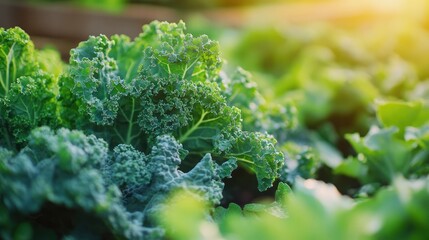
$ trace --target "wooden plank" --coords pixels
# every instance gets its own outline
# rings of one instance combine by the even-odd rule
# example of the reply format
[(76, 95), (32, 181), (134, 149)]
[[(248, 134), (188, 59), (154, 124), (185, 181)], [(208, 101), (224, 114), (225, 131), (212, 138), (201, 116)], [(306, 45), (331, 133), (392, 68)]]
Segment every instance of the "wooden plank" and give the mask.
[(74, 47), (81, 41), (86, 40), (91, 35), (96, 35), (103, 34), (109, 36), (115, 34), (125, 34), (131, 37), (137, 36), (141, 31), (141, 26), (154, 20), (178, 21), (179, 17), (177, 16), (176, 12), (170, 9), (148, 6), (140, 6), (137, 11), (131, 6), (124, 12), (118, 15), (81, 9), (72, 6), (61, 4), (37, 5), (31, 5), (19, 3), (7, 2), (0, 2), (0, 27), (8, 28), (18, 26), (25, 30), (32, 38), (35, 43), (36, 47), (40, 48), (49, 44), (54, 46), (59, 49), (63, 57), (67, 60), (69, 50)]
[(130, 15), (125, 12), (117, 15), (80, 9), (70, 6), (62, 4), (51, 5), (30, 5), (8, 2), (10, 3), (0, 3), (0, 26), (7, 27), (19, 26), (29, 33), (48, 37), (72, 39), (86, 39), (90, 35), (96, 35), (103, 34), (107, 35), (120, 34), (125, 34), (133, 37), (138, 35), (141, 30), (141, 26), (155, 19), (171, 21), (179, 20), (174, 11), (168, 9), (148, 6), (139, 9), (138, 14), (134, 13), (133, 9), (129, 9)]

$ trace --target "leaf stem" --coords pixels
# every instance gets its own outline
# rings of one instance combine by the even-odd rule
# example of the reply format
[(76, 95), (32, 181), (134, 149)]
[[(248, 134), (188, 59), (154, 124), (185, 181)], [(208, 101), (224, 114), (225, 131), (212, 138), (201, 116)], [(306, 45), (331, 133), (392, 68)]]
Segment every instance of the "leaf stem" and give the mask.
[(238, 161), (239, 161), (253, 165), (255, 164), (255, 163), (249, 160), (243, 158), (233, 157)]
[(13, 49), (15, 45), (15, 43), (13, 43), (7, 55), (6, 54), (2, 49), (1, 53), (5, 56), (6, 62), (6, 71), (5, 78), (4, 80), (2, 76), (0, 76), (1, 77), (0, 81), (1, 85), (5, 91), (5, 96), (7, 96), (9, 90), (10, 78), (10, 66), (12, 62), (13, 64), (12, 58), (13, 60)]
[(10, 81), (10, 65), (12, 61), (13, 57), (13, 49), (15, 45), (15, 43), (13, 43), (10, 49), (7, 57), (6, 74), (6, 81), (5, 85), (6, 85), (5, 91), (5, 95), (9, 94), (8, 93)]
[(113, 128), (113, 129), (115, 133), (124, 144), (125, 142), (125, 141), (121, 134), (119, 132), (116, 128)]
[(182, 75), (182, 79), (184, 79), (188, 71), (194, 66), (201, 56), (202, 55), (198, 56), (188, 67), (188, 64), (186, 64), (185, 69)]
[(0, 75), (0, 84), (5, 91), (5, 97), (7, 94), (7, 88), (4, 82), (3, 77), (4, 76)]
[(25, 113), (26, 112), (29, 119), (33, 124), (35, 123), (34, 114), (34, 112), (32, 117), (32, 113), (31, 115), (30, 111), (28, 107), (22, 98), (21, 98), (19, 99), (25, 109)]
[(209, 120), (204, 121), (205, 116), (209, 113), (203, 110), (200, 119), (198, 121), (179, 138), (179, 142), (182, 143), (187, 140), (188, 137), (203, 123), (209, 121)]
[(134, 117), (135, 109), (135, 98), (132, 98), (132, 107), (131, 114), (130, 114), (128, 127), (126, 141), (127, 144), (130, 144), (132, 139), (133, 139), (132, 132), (133, 127), (134, 123), (133, 121)]

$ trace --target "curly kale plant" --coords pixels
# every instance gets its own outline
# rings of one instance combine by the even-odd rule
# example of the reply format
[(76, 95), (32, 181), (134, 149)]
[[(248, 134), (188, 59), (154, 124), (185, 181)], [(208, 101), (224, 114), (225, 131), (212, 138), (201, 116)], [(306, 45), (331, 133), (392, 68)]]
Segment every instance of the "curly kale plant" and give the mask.
[(107, 142), (92, 135), (86, 136), (81, 131), (61, 129), (55, 132), (46, 127), (41, 127), (33, 131), (28, 140), (29, 144), (15, 156), (9, 151), (0, 148), (0, 208), (2, 215), (0, 222), (0, 238), (5, 239), (13, 239), (19, 234), (24, 234), (28, 238), (45, 236), (54, 239), (59, 237), (92, 238), (96, 236), (107, 238), (130, 239), (159, 239), (163, 234), (164, 230), (155, 224), (153, 218), (163, 208), (168, 195), (173, 191), (184, 190), (199, 194), (203, 200), (215, 204), (219, 204), (224, 184), (222, 178), (228, 177), (237, 166), (234, 160), (227, 161), (222, 166), (216, 165), (208, 154), (190, 171), (186, 173), (177, 170), (181, 162), (180, 156), (183, 152), (180, 144), (170, 136), (159, 136), (149, 155), (140, 152), (129, 145), (120, 145), (114, 148), (113, 152), (109, 152)]
[[(0, 145), (4, 146), (10, 149), (16, 149), (16, 144), (24, 142), (27, 136), (32, 129), (38, 126), (45, 125), (55, 126), (58, 122), (56, 95), (57, 89), (55, 72), (61, 71), (62, 65), (60, 59), (56, 57), (56, 53), (49, 53), (49, 51), (38, 51), (34, 49), (34, 46), (29, 37), (22, 29), (18, 28), (4, 29), (0, 27), (0, 133), (2, 137), (0, 139)], [(52, 59), (49, 66), (45, 63), (47, 58)]]
[(143, 27), (143, 32), (132, 41), (126, 36), (113, 36), (109, 39), (105, 36), (92, 37), (71, 51), (69, 70), (60, 79), (60, 95), (62, 118), (66, 126), (83, 130), (105, 139), (112, 147), (121, 144), (130, 144), (137, 149), (148, 152), (158, 136), (165, 134), (174, 136), (189, 153), (188, 159), (198, 160), (207, 153), (211, 153), (213, 158), (221, 162), (234, 158), (244, 167), (256, 173), (260, 190), (266, 190), (278, 176), (278, 170), (283, 163), (283, 155), (275, 149), (276, 140), (267, 134), (248, 132), (242, 129), (242, 118), (240, 110), (230, 104), (218, 80), (221, 69), (222, 61), (219, 55), (218, 43), (205, 36), (196, 37), (185, 33), (185, 23), (172, 24), (161, 22), (154, 22)]
[(16, 156), (0, 159), (0, 207), (2, 211), (2, 220), (0, 224), (0, 238), (5, 239), (15, 239), (18, 234), (25, 234), (24, 239), (29, 239), (42, 236), (53, 239), (66, 236), (80, 238), (99, 236), (123, 238), (137, 238), (142, 236), (139, 223), (134, 221), (121, 203), (121, 194), (115, 186), (106, 186), (102, 176), (99, 170), (108, 157), (108, 150), (106, 142), (93, 136), (85, 136), (82, 132), (60, 129), (56, 134), (48, 128), (44, 127), (33, 131), (30, 137), (28, 146), (19, 152)]
[(230, 177), (237, 164), (256, 174), (259, 190), (264, 190), (272, 186), (284, 162), (283, 154), (276, 149), (276, 140), (271, 134), (280, 129), (286, 129), (293, 125), (289, 118), (293, 113), (279, 106), (269, 107), (241, 68), (231, 74), (223, 68), (217, 43), (206, 36), (195, 37), (186, 33), (183, 21), (177, 24), (154, 22), (143, 27), (143, 32), (133, 40), (121, 35), (91, 37), (71, 51), (70, 62), (65, 71), (58, 54), (52, 50), (35, 50), (27, 34), (18, 28), (0, 31), (0, 239), (58, 238), (73, 239), (163, 239), (166, 230), (157, 223), (157, 216), (169, 206), (169, 196), (176, 192), (187, 192), (212, 206), (219, 205), (223, 199), (224, 179)]

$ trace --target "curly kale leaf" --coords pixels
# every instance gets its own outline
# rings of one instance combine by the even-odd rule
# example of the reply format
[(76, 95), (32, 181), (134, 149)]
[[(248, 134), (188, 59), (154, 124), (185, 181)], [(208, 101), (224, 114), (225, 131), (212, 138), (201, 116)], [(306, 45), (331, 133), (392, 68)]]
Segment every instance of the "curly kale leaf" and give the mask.
[(316, 170), (320, 167), (321, 163), (319, 154), (316, 148), (311, 147), (307, 145), (295, 143), (296, 142), (289, 142), (281, 146), (285, 153), (285, 157), (289, 160), (281, 167), (280, 174), (280, 180), (287, 183), (294, 184), (299, 179), (306, 179), (315, 178), (316, 174)]
[(55, 132), (47, 127), (40, 127), (33, 131), (29, 137), (28, 146), (21, 151), (25, 153), (32, 154), (32, 152), (37, 151), (36, 158), (49, 158), (48, 156), (54, 154), (58, 154), (58, 167), (65, 171), (69, 171), (71, 173), (76, 173), (81, 168), (86, 166), (99, 168), (104, 165), (108, 155), (108, 145), (104, 140), (97, 138), (93, 135), (86, 136), (83, 132), (61, 128)]
[[(241, 117), (239, 109), (228, 105), (218, 84), (214, 82), (195, 82), (180, 78), (180, 76), (172, 74), (162, 77), (150, 73), (153, 65), (162, 65), (150, 49), (144, 52), (151, 57), (152, 64), (143, 67), (139, 75), (142, 79), (142, 98), (146, 104), (139, 116), (141, 128), (149, 135), (154, 134), (155, 136), (168, 133), (173, 134), (190, 154), (197, 154), (202, 155), (210, 151), (214, 156), (227, 159), (231, 156), (237, 156), (236, 159), (243, 165), (247, 166), (256, 173), (260, 190), (264, 190), (271, 186), (274, 180), (278, 176), (277, 171), (283, 162), (283, 156), (275, 148), (276, 140), (267, 135), (256, 133), (246, 133), (241, 130)], [(263, 153), (258, 152), (260, 149)]]
[(12, 149), (17, 148), (16, 144), (24, 142), (27, 136), (31, 130), (39, 126), (46, 125), (56, 127), (58, 123), (56, 93), (57, 91), (55, 75), (51, 75), (42, 63), (45, 59), (35, 48), (29, 37), (24, 31), (19, 28), (13, 28), (6, 30), (0, 27), (0, 131), (3, 137), (0, 141), (0, 144)]
[(5, 210), (10, 221), (0, 222), (0, 237), (7, 239), (12, 239), (12, 235), (17, 234), (16, 229), (25, 224), (33, 235), (29, 237), (54, 236), (52, 238), (88, 236), (102, 236), (123, 239), (137, 239), (142, 237), (143, 229), (137, 218), (137, 214), (129, 214), (121, 203), (121, 195), (117, 187), (113, 185), (106, 187), (102, 174), (98, 169), (106, 159), (108, 150), (106, 142), (93, 136), (86, 136), (81, 132), (62, 129), (55, 132), (44, 126), (33, 131), (29, 138), (29, 145), (15, 156), (0, 159), (0, 208)]
[(60, 78), (60, 100), (62, 105), (61, 114), (64, 119), (64, 124), (71, 128), (76, 128), (84, 130), (88, 133), (93, 133), (109, 142), (113, 146), (120, 144), (132, 144), (141, 148), (146, 144), (140, 142), (141, 134), (137, 124), (137, 114), (140, 110), (141, 106), (138, 96), (140, 90), (135, 82), (135, 77), (141, 61), (141, 43), (131, 42), (128, 37), (115, 35), (109, 40), (106, 36), (100, 35), (79, 44), (79, 46), (71, 51), (69, 71)]
[(115, 60), (109, 57), (109, 52), (113, 43), (106, 36), (90, 37), (90, 39), (80, 44), (79, 47), (71, 51), (70, 65), (70, 75), (73, 76), (74, 85), (72, 90), (76, 97), (80, 100), (82, 105), (80, 111), (86, 111), (91, 121), (103, 125), (111, 124), (116, 116), (119, 106), (119, 101), (122, 95), (126, 94), (125, 84), (122, 79), (118, 76), (118, 68)]
[(56, 114), (57, 103), (56, 100), (56, 96), (49, 88), (53, 79), (45, 74), (41, 73), (37, 73), (32, 76), (24, 76), (17, 79), (10, 89), (8, 99), (9, 106), (8, 113), (8, 117), (10, 120), (10, 126), (14, 135), (20, 142), (25, 140), (31, 130), (40, 125), (56, 126), (58, 120)]
[(231, 176), (231, 172), (237, 167), (235, 159), (227, 161), (221, 165), (216, 164), (212, 159), (210, 154), (206, 154), (201, 160), (193, 169), (186, 173), (179, 170), (183, 153), (182, 145), (169, 135), (158, 136), (151, 150), (150, 154), (147, 155), (135, 149), (130, 145), (120, 145), (114, 148), (112, 156), (103, 170), (103, 174), (108, 183), (113, 183), (120, 187), (124, 196), (123, 201), (128, 210), (142, 215), (146, 231), (144, 237), (152, 239), (151, 234), (162, 234), (163, 230), (158, 226), (154, 222), (155, 217), (161, 209), (165, 207), (165, 202), (172, 193), (179, 190), (184, 190), (196, 194), (204, 200), (213, 205), (219, 204), (222, 197), (222, 193), (224, 185), (221, 179)]
[[(172, 24), (156, 21), (143, 27), (143, 31), (133, 42), (125, 36), (114, 36), (109, 39), (104, 36), (92, 37), (71, 51), (70, 66), (68, 72), (62, 76), (60, 84), (60, 99), (62, 103), (62, 117), (67, 127), (80, 129), (104, 139), (112, 146), (120, 144), (130, 144), (136, 149), (148, 153), (159, 135), (165, 134), (174, 136), (190, 154), (188, 158), (198, 159), (210, 152), (217, 161), (224, 162), (229, 159), (228, 154), (237, 154), (241, 144), (245, 145), (256, 144), (256, 148), (264, 144), (266, 136), (254, 134), (262, 138), (243, 138), (241, 122), (242, 117), (238, 108), (229, 105), (218, 82), (222, 62), (219, 56), (218, 43), (203, 36), (196, 37), (185, 33), (184, 23)], [(272, 157), (268, 154), (251, 151), (252, 156), (237, 159), (252, 163), (257, 167), (248, 168), (257, 171), (258, 180), (267, 179), (259, 187), (261, 191), (269, 187), (276, 177), (279, 164), (278, 157)], [(273, 144), (267, 144), (262, 148), (275, 155), (279, 155)]]
[[(128, 197), (129, 208), (137, 210), (143, 210), (146, 215), (150, 215), (158, 209), (160, 205), (172, 191), (180, 189), (187, 190), (201, 194), (204, 200), (213, 204), (219, 204), (222, 197), (222, 192), (224, 184), (221, 179), (230, 176), (232, 171), (237, 167), (235, 160), (230, 160), (220, 165), (216, 164), (212, 159), (210, 154), (205, 155), (197, 165), (193, 169), (186, 173), (182, 172), (179, 168), (181, 161), (182, 146), (173, 137), (166, 135), (157, 137), (155, 145), (153, 146), (150, 154), (145, 157), (141, 155), (139, 159), (128, 158), (128, 165), (133, 161), (140, 161), (147, 166), (144, 169), (147, 177), (136, 186)], [(122, 155), (134, 156), (136, 150), (129, 148), (121, 148), (116, 151), (122, 151)], [(128, 181), (135, 178), (135, 173), (123, 176)], [(110, 170), (118, 174), (117, 168)]]
[(13, 156), (13, 152), (5, 148), (1, 147), (0, 148), (0, 159), (5, 159), (9, 158)]
[[(197, 102), (199, 97), (194, 95), (204, 93), (190, 81), (197, 80), (201, 74), (200, 82), (204, 82), (216, 75), (220, 66), (220, 62), (217, 43), (210, 40), (205, 36), (197, 37), (184, 33), (185, 28), (183, 23), (173, 24), (154, 22), (144, 27), (144, 32), (132, 42), (125, 36), (114, 36), (109, 40), (106, 36), (92, 37), (71, 51), (70, 70), (61, 78), (61, 99), (64, 105), (63, 114), (70, 127), (77, 127), (97, 134), (115, 145), (121, 143), (132, 144), (138, 148), (144, 148), (146, 144), (139, 141), (144, 130), (150, 129), (147, 135), (154, 138), (162, 133), (171, 133), (181, 127), (188, 125), (192, 121), (193, 103), (184, 104), (195, 97)], [(159, 99), (165, 93), (171, 96), (180, 95), (176, 98)], [(113, 126), (114, 132), (110, 135), (110, 129), (105, 129), (99, 126)], [(152, 83), (161, 85), (156, 89), (152, 89)], [(211, 99), (215, 104), (217, 99)], [(194, 75), (198, 69), (199, 74)]]
[[(164, 78), (150, 74), (151, 69), (150, 65), (142, 68), (141, 75), (142, 89), (141, 100), (145, 104), (139, 115), (139, 123), (142, 129), (151, 137), (169, 133), (174, 135), (190, 152), (199, 152), (222, 151), (225, 147), (221, 139), (227, 139), (236, 136), (240, 130), (240, 113), (237, 108), (228, 106), (222, 96), (218, 85), (214, 82), (195, 82), (180, 78), (178, 75), (169, 75)], [(159, 64), (158, 60), (152, 55), (153, 61)]]
[(140, 186), (143, 185), (149, 184), (152, 174), (148, 169), (147, 163), (148, 159), (144, 153), (137, 150), (130, 145), (122, 144), (117, 146), (113, 150), (113, 152), (104, 169), (104, 172), (106, 180), (118, 186), (124, 194), (126, 196)]
[[(230, 177), (232, 172), (237, 166), (234, 158), (220, 165), (216, 164), (208, 153), (192, 170), (186, 173), (179, 170), (184, 149), (173, 137), (167, 135), (159, 136), (150, 154), (146, 155), (129, 145), (117, 145), (109, 155), (107, 142), (92, 135), (86, 136), (81, 131), (62, 129), (54, 131), (46, 127), (35, 129), (30, 135), (27, 147), (14, 156), (7, 149), (0, 149), (0, 209), (5, 210), (5, 215), (9, 220), (5, 222), (0, 221), (0, 236), (11, 239), (19, 225), (27, 224), (30, 235), (39, 237), (45, 234), (57, 237), (87, 237), (102, 236), (121, 239), (160, 239), (165, 231), (153, 221), (154, 217), (165, 205), (167, 198), (173, 191), (182, 190), (192, 192), (213, 205), (220, 203), (224, 184), (221, 178)], [(56, 222), (50, 222), (55, 216)]]
[(235, 159), (239, 162), (246, 168), (256, 173), (256, 176), (258, 180), (258, 188), (261, 192), (272, 186), (274, 179), (279, 178), (279, 170), (284, 162), (284, 155), (275, 149), (276, 141), (271, 135), (255, 132), (247, 132), (243, 131), (231, 148), (225, 153), (226, 157)]
[(1, 86), (0, 97), (4, 98), (8, 93), (11, 84), (18, 78), (22, 76), (25, 76), (34, 71), (37, 67), (34, 54), (34, 46), (29, 37), (21, 28), (13, 28), (5, 30), (4, 28), (0, 28), (0, 56)]
[(149, 48), (153, 51), (155, 58), (160, 62), (159, 67), (165, 70), (159, 73), (173, 74), (177, 74), (183, 79), (195, 81), (204, 81), (215, 78), (219, 72), (221, 65), (221, 60), (219, 56), (219, 47), (217, 42), (210, 40), (205, 34), (199, 37), (195, 37), (191, 34), (185, 33), (186, 27), (182, 21), (177, 24), (170, 24), (166, 22), (161, 22), (155, 21), (150, 24), (143, 27), (143, 31), (136, 40), (145, 42)]

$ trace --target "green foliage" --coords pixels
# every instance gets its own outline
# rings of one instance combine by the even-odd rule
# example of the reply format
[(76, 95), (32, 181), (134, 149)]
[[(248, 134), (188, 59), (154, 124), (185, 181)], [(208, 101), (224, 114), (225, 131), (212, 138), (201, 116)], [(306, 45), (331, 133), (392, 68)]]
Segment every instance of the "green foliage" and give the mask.
[(222, 93), (230, 106), (234, 106), (240, 109), (243, 121), (242, 125), (244, 130), (253, 131), (267, 132), (275, 136), (275, 137), (281, 143), (287, 139), (286, 135), (298, 125), (295, 106), (291, 104), (282, 105), (271, 102), (264, 98), (258, 90), (256, 83), (252, 81), (252, 77), (250, 73), (239, 67), (233, 70), (226, 69), (222, 72), (218, 81), (222, 89)]
[(123, 9), (126, 4), (126, 0), (68, 0), (71, 2), (81, 7), (88, 8), (94, 10), (103, 11), (111, 13), (118, 13)]
[(98, 170), (107, 157), (107, 142), (92, 136), (85, 136), (82, 132), (60, 129), (56, 133), (48, 128), (44, 127), (33, 131), (29, 138), (29, 145), (15, 156), (1, 159), (0, 164), (0, 207), (3, 211), (5, 221), (0, 222), (0, 236), (4, 239), (14, 239), (18, 234), (29, 239), (45, 236), (51, 239), (63, 237), (91, 237), (101, 235), (108, 237), (125, 238), (141, 238), (141, 226), (131, 218), (121, 203), (121, 195), (116, 185), (106, 186), (101, 174)]
[(406, 238), (413, 239), (424, 239), (427, 233), (428, 223), (427, 221), (429, 217), (427, 207), (423, 203), (429, 200), (429, 190), (428, 179), (424, 178), (417, 180), (406, 180), (402, 178), (398, 178), (393, 181), (393, 185), (386, 189), (380, 190), (373, 199), (367, 200), (357, 204), (355, 208), (349, 213), (359, 223), (363, 223), (364, 229), (369, 230), (374, 239), (402, 239)]
[[(206, 201), (212, 204), (219, 204), (222, 197), (222, 192), (224, 184), (221, 179), (226, 177), (230, 177), (232, 171), (237, 167), (234, 160), (228, 161), (219, 166), (212, 159), (210, 154), (205, 155), (193, 169), (186, 173), (179, 170), (182, 148), (181, 144), (169, 136), (165, 135), (158, 137), (149, 155), (145, 156), (140, 151), (137, 155), (137, 151), (130, 146), (126, 147), (115, 148), (113, 162), (107, 170), (105, 174), (107, 178), (111, 178), (113, 182), (121, 186), (125, 183), (128, 188), (124, 191), (126, 199), (127, 205), (130, 209), (141, 211), (150, 220), (162, 205), (166, 198), (172, 191), (181, 189), (198, 193)], [(127, 171), (129, 166), (140, 168), (139, 172), (124, 172), (124, 167)], [(135, 182), (135, 185), (131, 185), (136, 177), (140, 177), (142, 181)], [(140, 164), (132, 164), (136, 161), (142, 162)]]
[[(157, 138), (150, 154), (146, 155), (136, 150), (130, 145), (118, 145), (111, 153), (106, 142), (92, 135), (86, 136), (81, 131), (61, 129), (55, 132), (47, 127), (43, 127), (34, 130), (29, 137), (27, 146), (15, 156), (5, 149), (0, 149), (0, 206), (4, 215), (0, 220), (0, 236), (5, 239), (12, 239), (15, 234), (22, 233), (21, 226), (25, 226), (29, 238), (44, 236), (52, 238), (65, 237), (84, 237), (105, 236), (109, 238), (130, 239), (159, 239), (164, 231), (160, 226), (154, 225), (154, 220), (159, 211), (166, 207), (165, 202), (169, 194), (179, 190), (191, 192), (212, 205), (219, 204), (222, 197), (223, 184), (222, 179), (231, 176), (231, 172), (237, 167), (234, 159), (220, 165), (216, 164), (208, 153), (190, 172), (184, 173), (178, 169), (181, 162), (181, 145), (170, 136), (165, 135)], [(60, 220), (51, 223), (53, 217)]]
[[(218, 43), (205, 36), (197, 36), (187, 33), (184, 23), (154, 22), (143, 27), (143, 32), (134, 39), (121, 35), (91, 37), (72, 50), (69, 65), (65, 67), (56, 51), (51, 49), (35, 50), (28, 36), (18, 28), (0, 31), (0, 239), (13, 239), (282, 239), (426, 239), (429, 219), (427, 205), (429, 198), (429, 130), (427, 105), (428, 73), (422, 55), (428, 35), (423, 31), (398, 29), (392, 36), (400, 39), (373, 38), (364, 34), (373, 28), (343, 30), (326, 26), (249, 31), (229, 55), (251, 69), (253, 75), (238, 67), (225, 65), (220, 56)], [(401, 41), (416, 43), (403, 48), (397, 45)], [(267, 189), (277, 184), (277, 191), (257, 192)], [(410, 39), (404, 35), (409, 31), (415, 31)], [(261, 93), (252, 78), (264, 89)]]
[[(168, 200), (166, 206), (157, 217), (159, 223), (167, 229), (166, 234), (169, 239), (178, 239), (182, 240), (193, 239), (216, 239), (217, 231), (215, 226), (202, 222), (201, 220), (208, 216), (206, 203), (190, 192), (175, 192)], [(185, 219), (182, 217), (186, 215)]]
[[(336, 26), (308, 24), (296, 26), (285, 26), (281, 28), (251, 28), (246, 31), (238, 33), (240, 37), (228, 52), (233, 62), (248, 69), (256, 76), (256, 80), (266, 95), (270, 97), (270, 102), (275, 102), (284, 105), (293, 103), (298, 111), (299, 123), (304, 127), (318, 131), (328, 125), (332, 126), (334, 131), (329, 135), (339, 136), (334, 139), (324, 139), (345, 155), (350, 153), (342, 135), (352, 132), (366, 133), (372, 125), (376, 124), (374, 100), (378, 98), (417, 99), (427, 94), (416, 89), (427, 89), (421, 80), (425, 79), (427, 75), (418, 64), (418, 54), (413, 54), (421, 48), (426, 48), (425, 44), (405, 44), (411, 47), (406, 50), (399, 44), (406, 30), (398, 26), (396, 30), (377, 25), (370, 29), (351, 28), (346, 30)], [(427, 35), (413, 28), (414, 41), (425, 41)], [(391, 36), (398, 37), (393, 40)], [(391, 45), (385, 43), (391, 41)]]
[[(36, 50), (36, 58), (39, 65), (42, 70), (49, 73), (53, 75), (55, 80), (57, 81), (58, 77), (62, 74), (63, 70), (64, 70), (65, 64), (62, 62), (60, 53), (54, 48), (52, 47), (45, 47), (45, 48), (38, 50)], [(56, 81), (55, 84), (56, 88), (57, 87), (57, 83)]]
[(281, 169), (280, 174), (280, 178), (283, 182), (294, 183), (298, 178), (302, 178), (307, 179), (315, 177), (316, 171), (321, 163), (317, 151), (309, 146), (299, 145), (293, 142), (288, 143), (283, 145), (282, 148), (286, 153), (287, 162)]
[(278, 172), (283, 163), (283, 154), (275, 149), (276, 140), (272, 136), (265, 134), (249, 132), (243, 132), (231, 149), (226, 154), (227, 157), (232, 157), (249, 169), (256, 173), (258, 181), (258, 186), (259, 190), (263, 190), (272, 185), (274, 179), (278, 177)]
[[(359, 183), (351, 182), (344, 183), (343, 175), (358, 177), (361, 184), (387, 184), (398, 174), (403, 174), (408, 178), (414, 178), (425, 175), (425, 150), (418, 146), (423, 140), (410, 141), (410, 137), (417, 140), (425, 134), (422, 128), (427, 122), (426, 110), (427, 88), (427, 71), (422, 65), (420, 52), (425, 52), (427, 35), (427, 30), (418, 26), (400, 25), (391, 28), (384, 25), (375, 25), (370, 28), (344, 28), (326, 24), (302, 24), (296, 27), (291, 25), (274, 28), (263, 28), (253, 27), (241, 32), (235, 32), (239, 37), (226, 53), (233, 63), (244, 67), (251, 71), (269, 105), (294, 106), (297, 111), (298, 120), (295, 128), (286, 130), (282, 128), (273, 134), (280, 143), (281, 148), (289, 160), (281, 171), (281, 179), (292, 184), (297, 175), (304, 178), (318, 177), (326, 181), (336, 181), (345, 190), (351, 183), (355, 189)], [(373, 125), (379, 124), (386, 128), (393, 127), (398, 129), (398, 133), (386, 134), (385, 140), (380, 140), (377, 153), (373, 151), (374, 146), (367, 146), (366, 140), (361, 140), (349, 134), (355, 131), (359, 135), (365, 135)], [(247, 94), (254, 99), (252, 89), (248, 88)], [(301, 148), (304, 156), (299, 154)], [(305, 153), (308, 148), (309, 154)]]
[[(358, 178), (362, 183), (367, 184), (373, 188), (380, 185), (391, 184), (393, 180), (400, 176), (410, 179), (417, 179), (425, 176), (429, 173), (427, 157), (429, 153), (427, 145), (427, 125), (426, 110), (422, 102), (384, 102), (378, 104), (378, 118), (384, 127), (382, 129), (375, 127), (370, 130), (366, 136), (362, 137), (357, 133), (345, 135), (346, 137), (358, 154), (356, 157), (352, 157), (339, 165), (336, 171), (343, 174)], [(362, 193), (369, 190), (364, 187)]]
[(19, 28), (4, 29), (0, 27), (0, 132), (2, 136), (0, 140), (0, 144), (12, 150), (16, 150), (18, 144), (25, 142), (27, 136), (31, 130), (38, 126), (46, 125), (53, 126), (57, 126), (59, 121), (57, 114), (56, 89), (56, 77), (62, 66), (59, 58), (51, 62), (51, 67), (46, 68), (46, 62), (49, 57), (34, 49), (34, 46), (29, 37), (24, 31)]
[[(240, 103), (227, 100), (226, 88), (219, 82), (222, 62), (219, 56), (218, 44), (205, 36), (197, 37), (185, 33), (184, 23), (173, 24), (155, 22), (143, 27), (143, 33), (132, 41), (127, 36), (91, 37), (71, 51), (70, 64), (64, 70), (58, 54), (52, 50), (35, 50), (28, 36), (20, 28), (1, 30), (2, 54), (1, 80), (3, 92), (1, 99), (1, 127), (2, 133), (0, 153), (0, 207), (2, 211), (0, 236), (5, 239), (45, 237), (49, 238), (93, 238), (97, 236), (123, 239), (160, 239), (166, 231), (156, 221), (156, 216), (164, 209), (169, 195), (177, 190), (190, 192), (212, 206), (219, 205), (223, 197), (224, 179), (230, 177), (238, 162), (257, 176), (259, 190), (264, 190), (272, 185), (284, 160), (283, 154), (276, 149), (276, 140), (270, 135), (256, 131), (274, 130), (277, 123), (286, 129), (289, 125), (281, 122), (291, 116), (276, 107), (269, 119), (264, 117), (265, 108), (260, 107), (258, 117), (248, 121), (243, 131), (241, 110), (235, 104), (245, 111), (252, 105), (244, 102), (254, 100), (243, 98)], [(253, 84), (245, 77), (242, 83)], [(47, 126), (70, 128), (60, 128), (56, 131)], [(242, 88), (237, 94), (245, 94), (246, 90)], [(248, 111), (242, 116), (251, 119)], [(63, 219), (52, 222), (54, 216)], [(254, 89), (255, 97), (260, 94)], [(187, 166), (181, 166), (184, 159)]]
[[(265, 191), (278, 176), (277, 171), (283, 163), (283, 157), (275, 148), (276, 140), (267, 135), (242, 131), (241, 118), (249, 116), (249, 111), (242, 116), (239, 109), (234, 106), (235, 102), (227, 102), (224, 92), (217, 81), (221, 67), (221, 60), (219, 56), (218, 43), (205, 36), (196, 37), (186, 33), (184, 23), (172, 24), (164, 22), (154, 22), (143, 27), (143, 31), (133, 42), (125, 36), (114, 36), (110, 39), (104, 36), (92, 37), (71, 51), (69, 71), (60, 79), (60, 86), (62, 109), (62, 118), (67, 127), (80, 129), (103, 138), (113, 146), (120, 144), (132, 144), (136, 149), (148, 152), (156, 137), (165, 134), (173, 135), (190, 154), (190, 158), (210, 153), (218, 160), (223, 162), (234, 156), (239, 162), (255, 172), (259, 182), (258, 188)], [(253, 99), (243, 99), (238, 105), (248, 107)], [(255, 127), (245, 127), (252, 131), (266, 131), (255, 123)], [(285, 121), (290, 116), (280, 111), (277, 115)], [(264, 122), (261, 110), (257, 121)], [(275, 124), (269, 123), (269, 129)]]
[[(300, 181), (296, 186), (292, 195), (285, 185), (279, 185), (277, 200), (270, 204), (254, 204), (246, 205), (243, 209), (234, 204), (230, 204), (228, 208), (217, 208), (213, 220), (207, 220), (206, 215), (202, 214), (206, 211), (204, 204), (188, 197), (183, 201), (177, 201), (178, 197), (174, 197), (173, 208), (166, 209), (161, 216), (164, 227), (176, 230), (170, 235), (170, 239), (184, 239), (183, 237), (195, 236), (199, 239), (312, 239), (400, 239), (408, 238), (417, 239), (425, 239), (428, 225), (427, 220), (429, 216), (424, 203), (429, 197), (428, 179), (424, 179), (408, 181), (397, 177), (391, 187), (380, 190), (374, 198), (357, 201), (340, 195), (334, 186), (313, 180)], [(196, 227), (190, 228), (188, 224), (179, 224), (178, 214), (183, 213), (185, 209), (191, 216), (188, 223)], [(275, 205), (277, 210), (272, 211)], [(189, 207), (192, 202), (194, 207)]]
[(25, 0), (23, 1), (32, 4), (64, 4), (68, 5), (73, 4), (75, 8), (76, 7), (85, 8), (94, 11), (100, 11), (110, 13), (120, 13), (124, 8), (127, 2), (126, 0)]
[(232, 215), (236, 215), (252, 217), (257, 217), (263, 215), (270, 215), (281, 218), (285, 218), (287, 214), (285, 207), (285, 201), (289, 194), (292, 194), (292, 190), (289, 185), (284, 183), (280, 182), (277, 187), (275, 194), (275, 201), (269, 203), (265, 202), (259, 203), (252, 203), (246, 204), (241, 210), (241, 207), (233, 203), (229, 204), (228, 208), (219, 207), (215, 209), (214, 218), (215, 221), (220, 224), (221, 230), (223, 226), (226, 227), (223, 221), (226, 221), (227, 218)]
[(147, 158), (143, 153), (139, 151), (134, 149), (131, 145), (121, 144), (114, 148), (111, 158), (108, 162), (104, 173), (108, 176), (109, 182), (111, 182), (119, 187), (125, 195), (129, 192), (137, 188), (141, 185), (149, 184), (151, 177), (151, 172), (147, 171), (147, 167), (148, 162)]
[(379, 102), (377, 105), (377, 115), (380, 122), (384, 127), (390, 127), (394, 126), (399, 128), (400, 133), (404, 133), (406, 127), (420, 127), (428, 123), (429, 115), (429, 107), (425, 105), (422, 101), (404, 102), (398, 102), (387, 101), (383, 102)]

